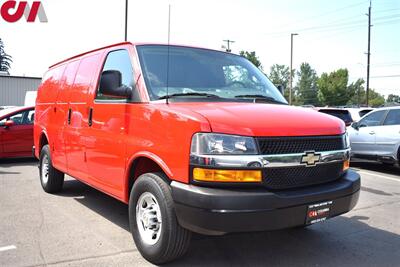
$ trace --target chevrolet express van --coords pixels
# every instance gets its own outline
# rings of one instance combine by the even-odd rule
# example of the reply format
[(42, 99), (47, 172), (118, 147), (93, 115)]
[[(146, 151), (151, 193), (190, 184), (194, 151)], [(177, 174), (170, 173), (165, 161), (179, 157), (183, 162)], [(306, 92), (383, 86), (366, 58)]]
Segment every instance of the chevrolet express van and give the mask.
[(121, 43), (81, 54), (51, 66), (44, 76), (38, 91), (34, 129), (34, 154), (39, 159), (40, 181), (45, 192), (54, 193), (62, 190), (65, 173), (129, 205), (129, 222), (134, 241), (142, 256), (154, 264), (166, 263), (182, 256), (188, 249), (192, 232), (210, 235), (218, 235), (234, 232), (262, 231), (307, 226), (350, 211), (357, 203), (360, 190), (360, 176), (349, 168), (350, 147), (344, 123), (337, 118), (302, 108), (288, 106), (286, 101), (265, 75), (246, 59), (237, 55), (206, 49), (172, 45)]

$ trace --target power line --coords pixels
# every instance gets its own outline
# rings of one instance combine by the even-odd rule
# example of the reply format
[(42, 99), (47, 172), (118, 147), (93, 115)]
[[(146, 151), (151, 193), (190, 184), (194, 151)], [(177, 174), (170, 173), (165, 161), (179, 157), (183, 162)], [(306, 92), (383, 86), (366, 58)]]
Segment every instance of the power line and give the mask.
[(282, 26), (284, 27), (289, 26), (294, 24), (298, 24), (299, 22), (303, 22), (309, 20), (314, 20), (315, 18), (319, 18), (323, 16), (329, 15), (334, 13), (338, 13), (340, 11), (352, 8), (366, 3), (367, 1), (363, 0), (365, 1), (363, 1), (353, 4), (329, 11), (325, 13), (320, 14), (315, 16), (309, 17), (304, 18), (290, 23)]
[[(365, 20), (361, 19), (354, 19), (354, 16), (338, 20), (335, 20), (323, 25), (307, 27), (294, 30), (293, 29), (269, 33), (265, 34), (270, 36), (277, 35), (276, 36), (289, 34), (289, 33), (294, 31), (299, 32), (318, 32), (323, 31), (323, 32), (335, 30), (340, 29), (344, 29), (358, 27), (363, 27), (365, 24)], [(397, 22), (396, 18), (400, 18), (400, 14), (398, 13), (396, 14), (392, 14), (378, 17), (374, 18), (374, 21), (377, 22), (376, 25), (382, 25), (388, 23)]]
[(389, 78), (400, 77), (400, 74), (396, 74), (392, 75), (386, 75), (374, 76), (369, 77), (371, 78)]
[(385, 13), (389, 11), (390, 12), (400, 10), (400, 8), (394, 8), (396, 9), (390, 8), (392, 9), (378, 10), (373, 11), (376, 13)]

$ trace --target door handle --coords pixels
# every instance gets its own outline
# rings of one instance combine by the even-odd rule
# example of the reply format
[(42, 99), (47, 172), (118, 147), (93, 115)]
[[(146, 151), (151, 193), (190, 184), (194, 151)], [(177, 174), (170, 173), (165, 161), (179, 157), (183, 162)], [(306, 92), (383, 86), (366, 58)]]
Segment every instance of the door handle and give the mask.
[(375, 133), (376, 132), (372, 131), (368, 133), (371, 135), (374, 135)]
[(73, 109), (69, 108), (68, 113), (68, 117), (67, 122), (68, 120), (68, 125), (72, 124), (71, 123), (72, 110)]
[(93, 112), (93, 108), (90, 108), (89, 111), (88, 119), (88, 123), (89, 127), (92, 126), (92, 122)]

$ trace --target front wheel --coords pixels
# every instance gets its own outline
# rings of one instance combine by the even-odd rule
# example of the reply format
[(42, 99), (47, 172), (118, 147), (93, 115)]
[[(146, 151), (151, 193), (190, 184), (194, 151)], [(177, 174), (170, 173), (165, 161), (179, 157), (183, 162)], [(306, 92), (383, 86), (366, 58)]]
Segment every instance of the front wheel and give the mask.
[(169, 186), (162, 178), (163, 174), (153, 173), (148, 173), (140, 176), (135, 183), (132, 189), (129, 204), (129, 222), (133, 238), (138, 249), (144, 258), (154, 264), (161, 264), (169, 262), (178, 258), (184, 255), (189, 247), (191, 236), (191, 232), (181, 227), (178, 222), (175, 213), (173, 201)]

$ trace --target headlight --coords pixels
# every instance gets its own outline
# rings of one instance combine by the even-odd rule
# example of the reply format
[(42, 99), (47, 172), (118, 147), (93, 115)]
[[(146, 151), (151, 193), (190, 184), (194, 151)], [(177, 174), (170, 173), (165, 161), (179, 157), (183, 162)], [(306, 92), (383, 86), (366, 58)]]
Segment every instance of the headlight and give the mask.
[(198, 133), (193, 136), (191, 146), (191, 155), (255, 155), (258, 153), (254, 138), (250, 137), (237, 136), (233, 135), (218, 134), (208, 133)]
[(350, 141), (348, 132), (346, 131), (344, 135), (343, 134), (345, 148), (350, 148)]

